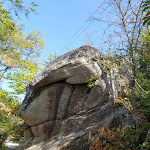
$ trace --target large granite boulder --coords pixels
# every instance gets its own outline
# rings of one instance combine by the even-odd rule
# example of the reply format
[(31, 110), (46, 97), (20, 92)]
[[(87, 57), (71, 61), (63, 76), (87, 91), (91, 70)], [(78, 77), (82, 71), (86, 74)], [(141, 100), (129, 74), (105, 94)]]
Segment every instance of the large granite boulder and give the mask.
[[(97, 50), (89, 46), (83, 46), (59, 57), (52, 61), (43, 72), (33, 79), (27, 88), (26, 96), (20, 108), (19, 113), (20, 117), (25, 121), (24, 130), (25, 130), (24, 137), (24, 141), (20, 147), (20, 149), (41, 150), (52, 150), (67, 149), (67, 144), (76, 140), (77, 149), (88, 149), (87, 139), (89, 130), (95, 131), (100, 126), (110, 125), (112, 127), (123, 126), (126, 124), (133, 127), (134, 123), (133, 117), (128, 109), (122, 105), (115, 105), (115, 99), (118, 97), (125, 97), (129, 83), (128, 70), (124, 68), (126, 67), (124, 60), (122, 60), (120, 67), (114, 66), (108, 69), (106, 66), (111, 63), (112, 60), (105, 57)], [(83, 145), (87, 145), (84, 148)], [(90, 84), (90, 87), (87, 85)]]

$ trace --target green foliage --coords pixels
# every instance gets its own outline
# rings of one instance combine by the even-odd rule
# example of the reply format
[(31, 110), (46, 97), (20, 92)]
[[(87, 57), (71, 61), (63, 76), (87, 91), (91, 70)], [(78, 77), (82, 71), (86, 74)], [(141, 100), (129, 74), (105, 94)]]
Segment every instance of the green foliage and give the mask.
[(93, 87), (95, 83), (98, 78), (98, 75), (92, 75), (90, 79), (86, 82), (88, 82), (88, 85), (86, 85), (90, 88), (92, 88)]
[(142, 37), (140, 43), (141, 41), (142, 46), (142, 50), (138, 51), (138, 56), (137, 60), (138, 64), (137, 73), (137, 80), (135, 88), (135, 93), (137, 105), (142, 117), (142, 119), (138, 128), (140, 129), (141, 133), (141, 139), (143, 135), (144, 136), (145, 136), (150, 128), (150, 120), (149, 115), (150, 117), (150, 49), (149, 51), (150, 45), (150, 40), (149, 29), (146, 30), (142, 32)]
[(48, 59), (45, 63), (45, 67), (46, 66), (56, 58), (56, 55), (50, 54)]
[(16, 98), (9, 95), (9, 93), (1, 89), (0, 90), (0, 137), (1, 135), (0, 142), (0, 149), (1, 149), (5, 147), (4, 143), (6, 139), (10, 136), (12, 136), (13, 137), (15, 142), (18, 142), (23, 136), (23, 130), (22, 125), (23, 127), (23, 120), (18, 117), (17, 116), (18, 109), (20, 106), (20, 104)]
[(8, 1), (3, 1), (3, 3), (1, 1), (2, 5), (4, 3), (4, 5), (8, 6), (11, 11), (12, 9), (14, 14), (18, 19), (19, 17), (19, 13), (23, 12), (27, 18), (28, 16), (31, 12), (36, 13), (35, 7), (39, 6), (36, 4), (34, 3), (36, 2), (30, 2), (32, 3), (28, 4), (22, 0), (6, 0)]
[(143, 25), (150, 25), (150, 1), (148, 0), (147, 0), (143, 2), (143, 12), (146, 12), (146, 14), (144, 18), (142, 19), (144, 20)]
[[(13, 20), (11, 12), (6, 10), (3, 5), (0, 5), (1, 9), (0, 22), (0, 65), (1, 63), (0, 72), (0, 80), (3, 79), (7, 79), (8, 82), (9, 80), (10, 88), (13, 88), (16, 94), (20, 94), (24, 92), (25, 91), (25, 87), (36, 74), (38, 74), (41, 65), (37, 62), (37, 57), (38, 59), (41, 50), (44, 46), (44, 39), (41, 38), (42, 34), (39, 32), (35, 31), (30, 33), (26, 36), (24, 34), (20, 26)], [(25, 10), (24, 6), (20, 6), (24, 3), (20, 0), (16, 1), (11, 1), (12, 4), (13, 2), (13, 8), (18, 8), (18, 10)]]
[[(18, 110), (20, 106), (20, 100), (19, 96), (24, 93), (27, 85), (41, 70), (42, 64), (38, 62), (38, 58), (42, 49), (45, 45), (44, 40), (42, 37), (42, 33), (35, 31), (32, 32), (27, 35), (24, 34), (22, 27), (22, 25), (18, 24), (14, 21), (14, 17), (20, 18), (18, 13), (23, 12), (27, 17), (30, 12), (35, 12), (34, 6), (38, 6), (33, 2), (28, 6), (21, 0), (8, 0), (6, 1), (0, 1), (0, 82), (1, 86), (0, 93), (0, 149), (4, 148), (4, 143), (7, 137), (12, 137), (15, 142), (18, 142), (22, 138), (23, 134), (23, 121), (17, 115)], [(2, 88), (5, 82), (12, 90), (8, 92)]]

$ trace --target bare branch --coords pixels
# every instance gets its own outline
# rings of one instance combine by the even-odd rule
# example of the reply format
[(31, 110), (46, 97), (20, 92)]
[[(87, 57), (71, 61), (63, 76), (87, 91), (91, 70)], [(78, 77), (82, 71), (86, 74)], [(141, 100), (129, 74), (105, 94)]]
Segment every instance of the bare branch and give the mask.
[(7, 71), (9, 68), (10, 70), (10, 67), (6, 67), (1, 76), (0, 77), (0, 81), (2, 79), (4, 75)]
[(120, 3), (119, 1), (119, 3), (115, 0), (116, 2), (117, 7), (122, 17), (121, 21), (122, 23), (123, 28), (125, 32), (128, 39), (129, 45), (132, 45), (131, 40), (129, 35), (128, 30), (126, 23), (125, 16), (121, 8)]
[(122, 25), (118, 22), (112, 21), (106, 21), (99, 18), (94, 18), (91, 20), (97, 20), (98, 21), (110, 23), (115, 24)]
[(135, 81), (138, 86), (143, 92), (147, 94), (145, 90), (144, 92), (144, 90), (137, 81), (136, 79)]
[[(137, 14), (136, 14), (135, 24), (134, 24), (133, 31), (132, 31), (132, 44), (134, 39), (134, 35), (135, 35), (135, 29), (136, 29), (136, 26), (138, 22), (139, 14), (140, 14), (141, 8), (142, 7), (142, 4), (143, 2), (142, 1), (139, 7)], [(138, 36), (139, 36), (140, 32), (138, 33)], [(139, 30), (139, 31), (141, 31)]]
[(127, 8), (124, 15), (126, 15), (129, 9), (129, 7), (131, 4), (130, 5), (130, 0), (128, 0), (128, 3)]

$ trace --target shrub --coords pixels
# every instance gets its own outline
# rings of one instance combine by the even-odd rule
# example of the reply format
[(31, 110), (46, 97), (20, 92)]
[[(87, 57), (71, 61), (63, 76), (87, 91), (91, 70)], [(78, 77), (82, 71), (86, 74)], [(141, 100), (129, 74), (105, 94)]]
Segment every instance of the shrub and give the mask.
[(90, 144), (89, 150), (138, 150), (136, 149), (140, 150), (142, 147), (142, 150), (144, 149), (148, 150), (149, 147), (150, 149), (149, 145), (144, 145), (139, 143), (139, 138), (140, 133), (139, 130), (132, 129), (128, 127), (126, 124), (123, 128), (113, 129), (115, 128), (111, 129), (107, 126), (106, 128), (99, 128), (98, 132), (99, 133), (94, 136), (91, 136), (91, 131), (89, 134), (89, 140), (88, 140)]

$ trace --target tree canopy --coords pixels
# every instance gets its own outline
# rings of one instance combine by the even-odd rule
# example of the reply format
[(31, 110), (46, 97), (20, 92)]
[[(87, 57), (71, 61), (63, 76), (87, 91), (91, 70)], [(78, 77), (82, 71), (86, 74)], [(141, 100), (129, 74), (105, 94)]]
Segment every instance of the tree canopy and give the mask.
[[(1, 86), (0, 91), (0, 113), (1, 111), (0, 118), (0, 149), (2, 149), (4, 142), (8, 136), (12, 135), (17, 141), (22, 135), (23, 130), (21, 128), (24, 122), (19, 118), (17, 117), (17, 113), (20, 103), (19, 95), (24, 93), (27, 85), (35, 75), (39, 72), (41, 65), (38, 60), (38, 58), (40, 55), (41, 51), (45, 45), (44, 40), (42, 37), (42, 33), (38, 31), (34, 31), (26, 35), (23, 30), (23, 25), (19, 24), (15, 21), (19, 16), (20, 13), (24, 13), (26, 17), (32, 12), (36, 12), (35, 11), (34, 7), (38, 6), (33, 2), (27, 7), (22, 0), (9, 0), (5, 1), (0, 1), (0, 82)], [(7, 88), (3, 88), (4, 85), (9, 87), (11, 90), (8, 91)], [(9, 4), (9, 7), (6, 5)]]
[[(110, 53), (107, 54), (111, 57), (115, 56), (122, 59), (123, 58), (127, 60), (127, 65), (131, 66), (131, 71), (129, 74), (130, 84), (130, 88), (129, 92), (128, 97), (132, 105), (136, 123), (136, 128), (129, 131), (130, 136), (135, 135), (137, 139), (133, 142), (136, 143), (129, 148), (138, 149), (142, 147), (149, 148), (149, 144), (146, 140), (146, 137), (149, 131), (150, 127), (150, 121), (149, 117), (150, 113), (150, 75), (149, 77), (150, 71), (150, 49), (149, 32), (150, 14), (149, 10), (150, 6), (150, 1), (148, 0), (145, 1), (141, 0), (106, 0), (104, 4), (108, 4), (112, 8), (104, 12), (112, 19), (109, 20), (105, 17), (103, 21), (102, 18), (92, 18), (100, 22), (104, 22), (108, 24), (108, 27), (112, 27), (112, 33), (109, 34), (109, 37), (114, 37), (108, 42), (111, 46), (109, 47)], [(114, 61), (115, 64), (115, 58)]]
[(144, 23), (143, 21), (143, 25), (150, 25), (150, 1), (148, 0), (147, 0), (143, 2), (143, 12), (145, 12), (145, 16), (143, 17)]

